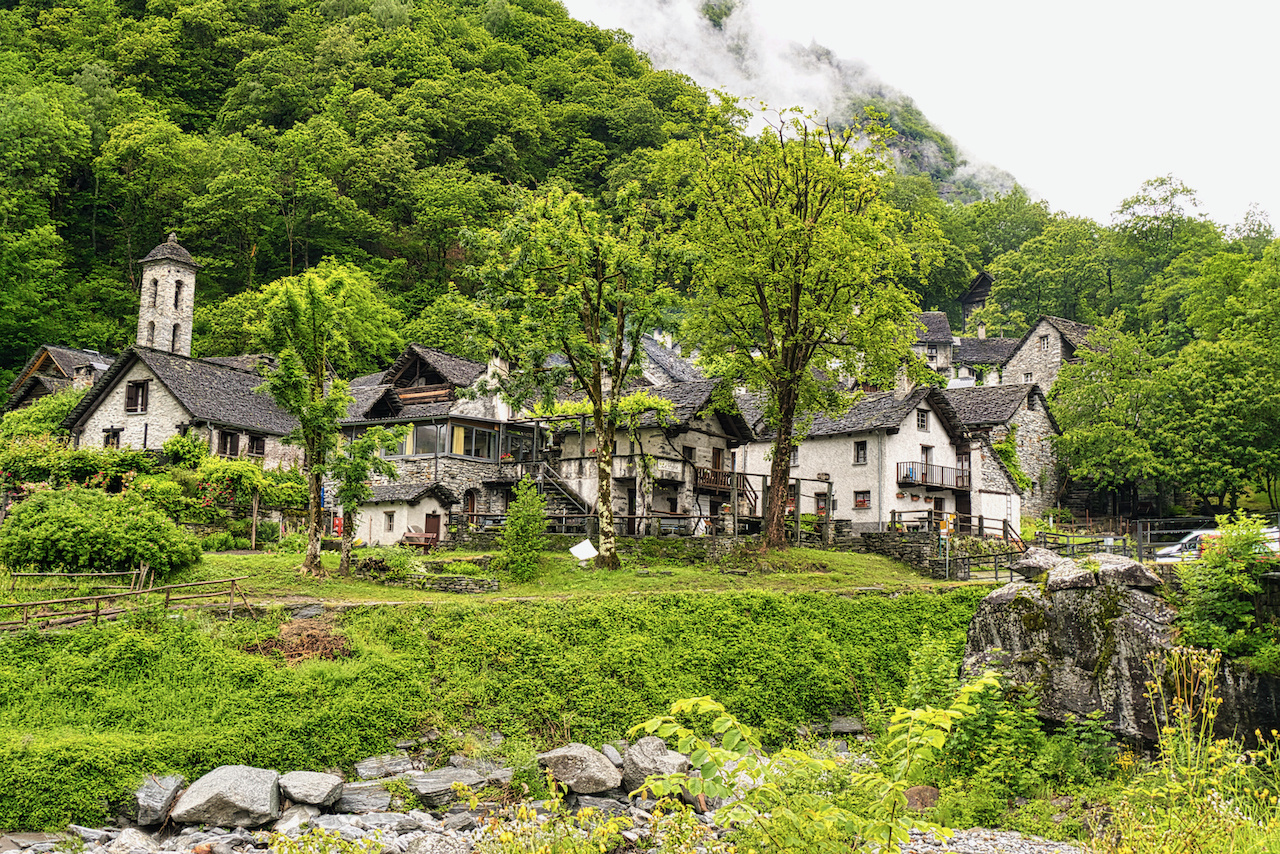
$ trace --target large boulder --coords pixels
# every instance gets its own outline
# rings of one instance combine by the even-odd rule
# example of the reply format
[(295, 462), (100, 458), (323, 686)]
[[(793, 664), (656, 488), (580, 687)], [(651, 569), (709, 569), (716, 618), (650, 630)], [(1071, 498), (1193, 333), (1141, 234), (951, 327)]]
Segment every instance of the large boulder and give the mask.
[(230, 765), (217, 768), (200, 778), (181, 796), (171, 813), (172, 820), (180, 823), (246, 827), (257, 826), (280, 817), (279, 775), (276, 771), (237, 765)]
[(147, 826), (161, 824), (168, 817), (170, 809), (187, 781), (181, 776), (175, 775), (161, 777), (149, 776), (135, 792), (138, 809), (137, 820), (138, 825)]
[(355, 763), (354, 769), (358, 777), (363, 780), (367, 780), (391, 777), (411, 771), (422, 766), (416, 763), (415, 758), (407, 753), (396, 753), (370, 757)]
[(572, 743), (537, 756), (540, 765), (549, 769), (556, 780), (566, 785), (571, 791), (581, 794), (595, 794), (619, 786), (623, 778), (619, 770), (601, 752), (582, 743)]
[(292, 771), (280, 777), (279, 786), (284, 796), (295, 803), (322, 806), (328, 806), (337, 801), (342, 794), (343, 782), (341, 778), (334, 775), (316, 772), (302, 771)]
[[(1148, 569), (1125, 558), (1109, 555), (1095, 555), (1075, 561), (1065, 560), (1052, 567), (1044, 585), (1019, 581), (1002, 586), (981, 601), (970, 624), (965, 653), (965, 670), (973, 675), (992, 667), (1020, 684), (1035, 685), (1040, 696), (1039, 715), (1045, 719), (1062, 722), (1068, 714), (1080, 718), (1100, 709), (1109, 728), (1122, 736), (1153, 741), (1162, 722), (1154, 719), (1147, 695), (1148, 655), (1166, 650), (1173, 644), (1176, 609), (1148, 591), (1159, 579)], [(1253, 673), (1236, 662), (1224, 662), (1217, 683), (1222, 702), (1215, 724), (1219, 736), (1239, 735), (1248, 739), (1255, 729), (1280, 728), (1280, 680)], [(1075, 583), (1054, 583), (1055, 578)]]
[(1061, 556), (1047, 549), (1033, 546), (1026, 549), (1022, 556), (1013, 565), (1013, 569), (1027, 577), (1033, 579), (1042, 574), (1047, 572), (1064, 563), (1071, 563), (1070, 559)]
[(152, 837), (144, 832), (135, 828), (127, 828), (121, 832), (119, 836), (106, 847), (107, 854), (158, 854), (161, 848), (160, 844)]
[[(384, 784), (391, 780), (376, 780), (343, 784), (339, 797), (334, 806), (334, 810), (339, 813), (357, 814), (386, 811), (391, 808), (392, 795)], [(392, 779), (407, 779), (403, 776)]]
[(622, 782), (628, 792), (638, 790), (648, 776), (676, 773), (688, 771), (690, 767), (687, 757), (675, 751), (669, 750), (666, 744), (660, 737), (648, 736), (638, 740), (635, 744), (628, 748), (623, 758)]

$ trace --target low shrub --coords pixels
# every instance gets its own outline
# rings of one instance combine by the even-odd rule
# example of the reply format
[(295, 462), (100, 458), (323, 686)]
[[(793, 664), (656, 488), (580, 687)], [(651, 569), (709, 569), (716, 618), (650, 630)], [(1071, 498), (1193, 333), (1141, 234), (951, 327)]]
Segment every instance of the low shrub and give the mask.
[(200, 558), (200, 546), (192, 534), (152, 507), (136, 494), (108, 494), (96, 489), (73, 488), (37, 492), (16, 506), (0, 528), (0, 559), (12, 570), (43, 572), (109, 572), (134, 570), (145, 561), (158, 578), (195, 564)]
[(272, 551), (280, 553), (291, 554), (300, 554), (306, 552), (307, 542), (305, 533), (297, 531), (280, 538), (273, 546)]
[(537, 575), (543, 551), (546, 547), (546, 497), (539, 493), (533, 480), (526, 476), (514, 488), (515, 497), (508, 509), (507, 521), (498, 538), (498, 543), (503, 552), (494, 561), (497, 569), (510, 575), (513, 580), (520, 582), (532, 580)]
[(216, 532), (208, 535), (201, 540), (200, 545), (202, 551), (209, 552), (218, 552), (229, 551), (235, 548), (233, 537), (229, 532)]
[(246, 537), (235, 537), (233, 540), (233, 548), (237, 550), (247, 550), (251, 548), (251, 540)]

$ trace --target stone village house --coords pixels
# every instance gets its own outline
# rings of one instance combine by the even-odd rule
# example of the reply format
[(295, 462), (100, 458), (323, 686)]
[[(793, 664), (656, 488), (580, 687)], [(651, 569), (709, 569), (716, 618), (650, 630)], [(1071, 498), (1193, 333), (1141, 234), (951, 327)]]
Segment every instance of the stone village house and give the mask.
[(296, 426), (296, 421), (276, 405), (268, 394), (255, 390), (264, 383), (256, 368), (262, 356), (193, 359), (190, 355), (196, 273), (200, 267), (172, 235), (142, 259), (142, 290), (136, 344), (128, 348), (99, 373), (94, 362), (87, 363), (97, 376), (91, 388), (63, 423), (77, 445), (158, 450), (168, 438), (179, 434), (196, 435), (207, 441), (210, 453), (231, 458), (246, 457), (270, 466), (293, 465), (301, 460), (301, 450), (280, 441)]
[[(986, 436), (970, 436), (945, 395), (931, 386), (911, 390), (867, 392), (840, 418), (817, 415), (802, 442), (793, 450), (791, 476), (800, 479), (799, 495), (793, 482), (790, 508), (798, 498), (800, 513), (851, 520), (854, 533), (886, 530), (897, 511), (918, 519), (922, 511), (933, 510), (985, 518), (987, 531), (1004, 519), (1018, 529), (1022, 498), (1012, 476), (989, 446)], [(751, 472), (769, 472), (772, 432), (761, 421), (758, 408), (749, 398), (741, 397), (739, 406), (751, 413), (758, 438), (745, 448), (746, 467)]]
[(115, 357), (95, 351), (47, 344), (40, 346), (19, 372), (8, 390), (10, 396), (4, 411), (10, 411), (24, 407), (47, 395), (71, 388), (89, 388), (112, 363)]

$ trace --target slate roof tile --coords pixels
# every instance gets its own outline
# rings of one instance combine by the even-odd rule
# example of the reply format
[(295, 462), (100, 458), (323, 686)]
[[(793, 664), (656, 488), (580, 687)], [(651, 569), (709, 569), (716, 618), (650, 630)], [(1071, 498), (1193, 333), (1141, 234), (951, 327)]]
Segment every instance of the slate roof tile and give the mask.
[(917, 339), (918, 343), (950, 344), (952, 340), (952, 333), (948, 317), (945, 312), (934, 311), (917, 313), (917, 320), (925, 327), (918, 332)]
[(973, 338), (961, 338), (954, 360), (956, 364), (969, 366), (984, 365), (1004, 365), (1016, 350), (1021, 339), (996, 337), (983, 339)]

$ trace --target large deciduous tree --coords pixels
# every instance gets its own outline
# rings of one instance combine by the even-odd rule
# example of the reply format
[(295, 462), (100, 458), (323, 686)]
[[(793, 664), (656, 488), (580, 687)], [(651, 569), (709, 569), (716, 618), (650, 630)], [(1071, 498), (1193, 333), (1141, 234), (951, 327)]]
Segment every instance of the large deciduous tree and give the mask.
[(684, 186), (690, 221), (686, 232), (694, 257), (692, 290), (685, 311), (684, 338), (700, 351), (701, 363), (710, 374), (730, 378), (763, 396), (765, 417), (774, 434), (765, 534), (767, 546), (782, 545), (789, 469), (793, 446), (806, 431), (805, 416), (820, 411), (840, 413), (853, 402), (849, 390), (862, 383), (891, 388), (900, 370), (923, 379), (923, 368), (910, 350), (916, 338), (915, 297), (900, 281), (933, 265), (940, 240), (926, 239), (937, 226), (925, 217), (910, 218), (884, 198), (886, 166), (872, 128), (865, 146), (798, 119), (778, 122), (755, 138), (726, 133), (675, 148), (665, 166), (672, 186)]
[(536, 400), (548, 405), (567, 387), (581, 394), (587, 403), (597, 439), (599, 550), (596, 566), (613, 569), (621, 565), (616, 551), (612, 494), (612, 457), (628, 383), (641, 369), (640, 337), (655, 327), (676, 296), (672, 288), (655, 281), (655, 264), (649, 248), (655, 233), (655, 220), (638, 197), (638, 189), (632, 184), (620, 191), (611, 216), (577, 193), (553, 189), (532, 199), (501, 228), (476, 235), (486, 261), (476, 271), (485, 284), (480, 296), (487, 308), (488, 337), (513, 369), (499, 379), (504, 394), (517, 406)]
[(304, 449), (303, 469), (309, 488), (308, 515), (308, 544), (303, 568), (315, 575), (323, 575), (320, 559), (322, 476), (339, 439), (339, 424), (351, 399), (346, 381), (334, 375), (334, 371), (349, 376), (383, 363), (402, 345), (395, 330), (399, 324), (399, 315), (382, 301), (372, 280), (356, 267), (328, 261), (303, 275), (279, 280), (266, 288), (260, 337), (278, 356), (278, 365), (269, 375), (265, 387), (280, 407), (298, 419), (299, 425), (286, 440)]
[(399, 425), (389, 430), (380, 426), (372, 427), (350, 442), (336, 448), (326, 462), (326, 470), (335, 480), (335, 503), (343, 509), (344, 520), (339, 575), (349, 576), (359, 509), (373, 494), (370, 478), (374, 473), (392, 479), (398, 478), (398, 471), (394, 464), (384, 459), (383, 454), (394, 452), (398, 445), (404, 441), (410, 428), (406, 425)]

